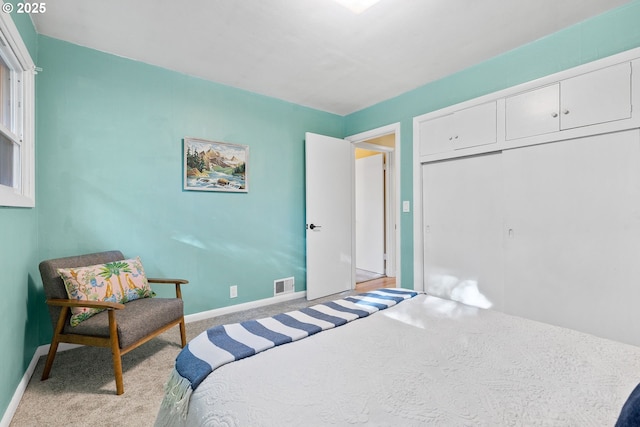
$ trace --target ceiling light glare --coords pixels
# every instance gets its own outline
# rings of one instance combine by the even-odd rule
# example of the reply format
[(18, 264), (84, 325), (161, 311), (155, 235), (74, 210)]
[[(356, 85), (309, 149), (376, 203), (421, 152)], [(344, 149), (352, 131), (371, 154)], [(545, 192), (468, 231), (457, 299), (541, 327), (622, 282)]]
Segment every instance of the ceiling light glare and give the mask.
[(359, 14), (363, 12), (371, 7), (381, 0), (333, 0), (337, 3), (345, 7), (354, 13)]

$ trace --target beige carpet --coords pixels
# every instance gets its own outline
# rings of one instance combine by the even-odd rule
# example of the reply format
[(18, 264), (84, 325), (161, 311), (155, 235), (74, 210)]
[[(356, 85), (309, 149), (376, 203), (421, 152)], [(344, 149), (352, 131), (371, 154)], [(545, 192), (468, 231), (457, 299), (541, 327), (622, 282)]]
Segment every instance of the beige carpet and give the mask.
[[(45, 359), (41, 357), (10, 425), (14, 427), (55, 426), (152, 426), (163, 397), (163, 386), (173, 366), (175, 358), (180, 351), (178, 327), (173, 329), (123, 356), (124, 395), (116, 396), (110, 350), (101, 348), (83, 347), (57, 353), (50, 377), (47, 381), (40, 381)], [(327, 300), (338, 299), (352, 292), (349, 292), (310, 302), (303, 298), (187, 324), (186, 328), (189, 340), (209, 327), (220, 324), (233, 323), (249, 319), (265, 317), (315, 304)]]

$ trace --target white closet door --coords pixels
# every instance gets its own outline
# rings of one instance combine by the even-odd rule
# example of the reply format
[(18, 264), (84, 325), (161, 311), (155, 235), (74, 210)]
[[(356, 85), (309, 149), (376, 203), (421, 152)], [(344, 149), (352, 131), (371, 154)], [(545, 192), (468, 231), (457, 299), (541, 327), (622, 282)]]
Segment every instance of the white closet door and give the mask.
[(424, 290), (430, 294), (459, 301), (471, 305), (501, 310), (503, 305), (503, 260), (501, 154), (492, 154), (427, 164), (422, 165), (423, 182), (424, 248)]
[(638, 345), (640, 341), (640, 320), (638, 306), (640, 296), (640, 222), (640, 134), (638, 130), (627, 131), (505, 151), (502, 156), (505, 173), (506, 238), (505, 311), (522, 316)]

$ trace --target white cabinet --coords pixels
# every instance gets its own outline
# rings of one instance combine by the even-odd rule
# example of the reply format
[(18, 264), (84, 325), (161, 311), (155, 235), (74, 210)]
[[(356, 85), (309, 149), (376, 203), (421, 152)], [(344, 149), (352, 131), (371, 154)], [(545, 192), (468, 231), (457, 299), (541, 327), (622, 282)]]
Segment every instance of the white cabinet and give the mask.
[(450, 114), (419, 123), (420, 149), (420, 155), (441, 153), (453, 150), (452, 129), (452, 125), (451, 125), (453, 114)]
[(505, 131), (507, 140), (515, 139), (629, 118), (631, 117), (631, 64), (627, 62), (563, 80), (551, 85), (505, 98)]
[(561, 129), (567, 129), (623, 119), (631, 117), (631, 63), (624, 63), (561, 81), (560, 113), (561, 117)]
[(550, 86), (544, 87), (506, 98), (505, 102), (506, 120), (506, 140), (515, 139), (524, 137), (544, 134), (559, 131), (560, 127), (559, 104), (559, 84), (555, 84)]
[(542, 321), (640, 346), (640, 317), (636, 302), (640, 300), (640, 287), (635, 282), (640, 276), (640, 118), (631, 105), (640, 102), (640, 49), (492, 94), (414, 118), (414, 199), (423, 201), (416, 205), (414, 248), (417, 257), (415, 277), (422, 279), (425, 291), (435, 295)]
[(503, 310), (502, 251), (502, 192), (501, 155), (498, 153), (422, 165), (425, 286), (424, 290), (430, 294), (459, 301), (470, 305)]
[(495, 143), (497, 139), (497, 122), (496, 101), (479, 105), (458, 111), (451, 114), (420, 122), (419, 126), (420, 144), (420, 154), (424, 155), (440, 153), (465, 148)]

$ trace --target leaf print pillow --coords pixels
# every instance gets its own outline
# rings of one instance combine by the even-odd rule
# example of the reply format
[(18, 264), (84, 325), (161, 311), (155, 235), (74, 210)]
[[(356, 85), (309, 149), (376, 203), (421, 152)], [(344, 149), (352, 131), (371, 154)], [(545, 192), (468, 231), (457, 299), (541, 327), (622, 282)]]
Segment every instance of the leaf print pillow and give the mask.
[[(69, 298), (76, 300), (99, 301), (107, 301), (123, 303), (141, 298), (151, 297), (155, 295), (148, 284), (140, 258), (136, 258), (84, 267), (57, 269), (62, 278)], [(70, 324), (74, 326), (103, 310), (94, 308), (82, 307), (72, 307)]]

